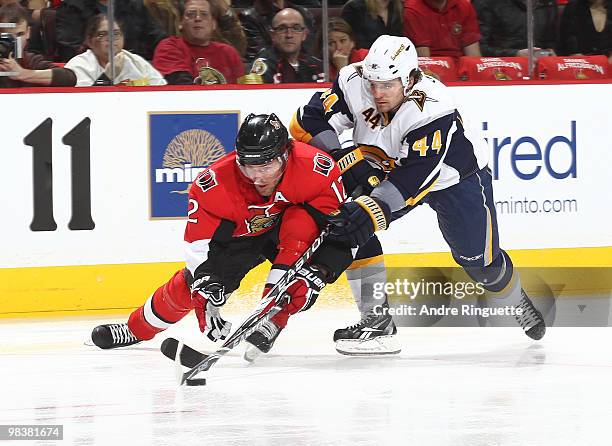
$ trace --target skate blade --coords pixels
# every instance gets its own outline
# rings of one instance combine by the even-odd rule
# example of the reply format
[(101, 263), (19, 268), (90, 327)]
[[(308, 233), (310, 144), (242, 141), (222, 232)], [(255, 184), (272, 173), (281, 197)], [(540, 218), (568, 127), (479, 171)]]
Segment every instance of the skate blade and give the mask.
[(263, 354), (263, 352), (256, 347), (252, 345), (248, 344), (246, 348), (244, 354), (243, 359), (250, 363), (254, 362), (257, 358)]
[(341, 354), (352, 356), (377, 356), (398, 354), (401, 352), (401, 348), (394, 336), (390, 335), (391, 336), (381, 336), (371, 339), (364, 340), (360, 339), (341, 339), (336, 342), (336, 351)]

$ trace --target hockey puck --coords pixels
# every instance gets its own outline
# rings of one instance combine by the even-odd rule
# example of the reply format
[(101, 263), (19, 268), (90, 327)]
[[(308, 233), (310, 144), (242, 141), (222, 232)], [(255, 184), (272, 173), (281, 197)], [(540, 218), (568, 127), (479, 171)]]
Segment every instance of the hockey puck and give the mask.
[(185, 383), (186, 383), (187, 386), (202, 386), (206, 385), (206, 379), (204, 378), (200, 378), (198, 379), (194, 378), (192, 379), (187, 379)]

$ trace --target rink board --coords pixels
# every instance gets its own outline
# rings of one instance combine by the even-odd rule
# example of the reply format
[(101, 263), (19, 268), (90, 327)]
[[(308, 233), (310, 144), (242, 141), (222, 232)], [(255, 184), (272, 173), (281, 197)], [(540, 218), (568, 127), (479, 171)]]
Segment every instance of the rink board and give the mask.
[[(0, 318), (46, 317), (91, 314), (126, 314), (142, 304), (151, 293), (177, 270), (183, 267), (183, 263), (160, 263), (154, 264), (105, 265), (7, 269), (0, 269), (0, 282), (2, 286), (2, 296), (0, 308)], [(523, 250), (509, 252), (519, 267), (547, 267), (546, 280), (550, 283), (563, 283), (563, 287), (554, 290), (556, 297), (573, 297), (586, 294), (608, 294), (612, 287), (612, 277), (602, 280), (600, 276), (602, 266), (612, 267), (612, 248), (585, 248), (579, 249)], [(243, 312), (253, 308), (260, 297), (270, 264), (263, 264), (247, 275), (226, 306), (227, 312)], [(392, 254), (386, 256), (386, 266), (391, 267), (445, 267), (456, 266), (449, 253), (430, 253), (426, 254)], [(355, 304), (344, 275), (335, 284), (327, 286), (317, 303), (317, 307), (338, 308), (350, 308)], [(592, 267), (593, 275), (583, 274), (578, 277), (565, 275), (563, 270), (553, 271), (548, 267), (579, 267)], [(529, 292), (532, 284), (528, 278), (523, 277), (525, 289)]]
[[(139, 304), (181, 264), (183, 235), (187, 206), (184, 191), (199, 167), (187, 160), (175, 171), (161, 163), (176, 142), (196, 129), (197, 137), (215, 136), (217, 145), (228, 151), (240, 120), (250, 112), (276, 112), (287, 125), (295, 109), (322, 88), (284, 88), (188, 90), (182, 88), (115, 90), (104, 89), (38, 94), (2, 94), (3, 108), (20, 118), (1, 122), (3, 161), (0, 189), (3, 213), (0, 258), (0, 317), (105, 311), (125, 312)], [(517, 265), (611, 266), (612, 262), (611, 195), (608, 169), (612, 162), (612, 125), (593, 116), (607, 116), (607, 106), (612, 100), (612, 84), (465, 86), (451, 88), (464, 113), (489, 141), (502, 247), (513, 252)], [(414, 265), (425, 260), (440, 265), (451, 265), (449, 254), (423, 254), (448, 251), (432, 211), (424, 205), (380, 235), (390, 264)], [(245, 281), (245, 301), (257, 298), (266, 271), (259, 269)], [(330, 306), (351, 302), (345, 281), (334, 287)]]

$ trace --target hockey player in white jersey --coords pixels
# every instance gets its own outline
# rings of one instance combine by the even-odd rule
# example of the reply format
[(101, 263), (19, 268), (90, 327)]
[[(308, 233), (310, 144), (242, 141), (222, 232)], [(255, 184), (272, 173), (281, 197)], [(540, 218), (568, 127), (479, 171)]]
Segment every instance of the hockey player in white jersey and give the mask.
[[(455, 260), (475, 280), (482, 283), (490, 294), (489, 305), (512, 305), (523, 310), (516, 320), (530, 338), (539, 339), (545, 335), (545, 324), (542, 316), (522, 289), (519, 278), (507, 253), (499, 247), (496, 214), (493, 198), (491, 173), (488, 167), (488, 148), (483, 138), (463, 120), (445, 85), (420, 71), (414, 45), (408, 38), (383, 35), (375, 41), (364, 61), (343, 68), (331, 89), (314, 95), (308, 104), (298, 110), (290, 127), (295, 138), (330, 152), (339, 162), (347, 191), (356, 190), (362, 194), (353, 201), (343, 205), (332, 234), (359, 249), (356, 256), (356, 264), (367, 264), (369, 259), (378, 259), (378, 268), (372, 272), (360, 273), (359, 268), (346, 271), (350, 283), (382, 281), (385, 275), (380, 244), (373, 234), (388, 227), (391, 222), (405, 215), (417, 205), (427, 203), (437, 214), (439, 226)], [(389, 353), (397, 350), (371, 348), (372, 338), (393, 336), (396, 331), (390, 316), (377, 316), (371, 309), (381, 303), (373, 300), (367, 285), (352, 286), (363, 319), (358, 324), (335, 331), (336, 348), (342, 353)], [(337, 135), (351, 129), (354, 148), (342, 149)], [(364, 337), (369, 346), (363, 349)]]

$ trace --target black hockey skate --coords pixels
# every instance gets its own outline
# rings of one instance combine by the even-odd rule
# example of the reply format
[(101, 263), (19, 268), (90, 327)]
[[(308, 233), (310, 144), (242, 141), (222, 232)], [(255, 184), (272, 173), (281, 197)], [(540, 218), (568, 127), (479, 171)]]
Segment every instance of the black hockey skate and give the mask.
[(91, 335), (92, 342), (101, 349), (110, 349), (128, 346), (141, 342), (142, 341), (135, 337), (128, 327), (127, 323), (122, 323), (118, 324), (108, 324), (100, 325), (94, 328)]
[(262, 324), (259, 328), (246, 338), (248, 344), (244, 355), (244, 359), (249, 362), (253, 362), (261, 353), (268, 353), (273, 346), (276, 339), (282, 330), (275, 323), (269, 320)]
[(341, 329), (335, 330), (333, 339), (336, 343), (336, 349), (339, 353), (349, 355), (378, 355), (395, 354), (400, 353), (401, 349), (397, 344), (395, 337), (397, 329), (391, 316), (386, 314), (376, 314), (372, 309), (357, 323), (351, 326)]
[(515, 314), (515, 317), (518, 323), (524, 331), (526, 335), (535, 340), (540, 340), (544, 335), (546, 331), (546, 326), (542, 314), (535, 307), (530, 299), (527, 295), (524, 290), (521, 290), (521, 295), (522, 297), (516, 309), (522, 309), (522, 315)]

